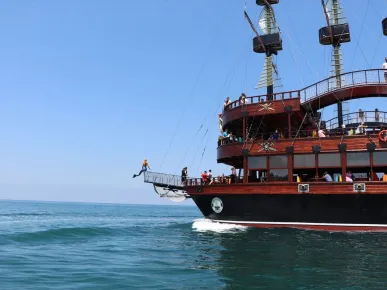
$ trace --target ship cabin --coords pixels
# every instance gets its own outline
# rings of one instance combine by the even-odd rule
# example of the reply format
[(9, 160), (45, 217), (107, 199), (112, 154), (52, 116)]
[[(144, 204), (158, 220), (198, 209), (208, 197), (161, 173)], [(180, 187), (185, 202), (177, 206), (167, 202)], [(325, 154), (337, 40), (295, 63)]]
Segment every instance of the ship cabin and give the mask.
[(387, 181), (387, 130), (387, 112), (381, 108), (370, 111), (364, 110), (343, 114), (341, 109), (337, 117), (327, 120), (322, 119), (321, 109), (336, 104), (340, 110), (343, 101), (371, 97), (387, 97), (387, 83), (384, 77), (384, 70), (374, 69), (351, 72), (341, 75), (339, 86), (336, 77), (329, 78), (301, 90), (276, 93), (269, 95), (252, 96), (236, 100), (225, 106), (222, 113), (223, 134), (219, 136), (217, 150), (217, 162), (235, 167), (236, 173), (227, 172), (225, 177), (214, 176), (212, 182), (205, 184), (199, 179), (189, 179), (187, 186), (234, 184), (247, 184), (252, 185), (282, 183), (326, 183), (325, 172), (330, 175), (333, 184), (348, 182), (347, 175), (358, 182), (377, 182)]

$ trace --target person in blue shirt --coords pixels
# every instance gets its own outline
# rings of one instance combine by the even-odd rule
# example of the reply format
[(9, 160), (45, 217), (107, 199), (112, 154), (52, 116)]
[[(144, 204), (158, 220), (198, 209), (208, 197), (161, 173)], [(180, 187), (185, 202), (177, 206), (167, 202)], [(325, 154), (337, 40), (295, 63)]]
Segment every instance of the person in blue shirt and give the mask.
[(323, 178), (328, 182), (333, 182), (333, 180), (331, 176), (329, 175), (327, 171), (325, 171), (323, 175)]
[(227, 144), (230, 142), (228, 141), (229, 135), (228, 130), (226, 129), (223, 133), (223, 144)]
[(278, 140), (279, 139), (279, 135), (278, 130), (275, 130), (275, 132), (272, 137), (273, 140)]

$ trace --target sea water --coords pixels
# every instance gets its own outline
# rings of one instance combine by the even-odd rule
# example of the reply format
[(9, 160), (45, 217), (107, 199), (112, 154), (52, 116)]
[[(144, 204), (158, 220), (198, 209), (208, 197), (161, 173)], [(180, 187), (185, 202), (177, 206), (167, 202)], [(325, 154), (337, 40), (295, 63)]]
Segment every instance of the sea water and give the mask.
[(195, 206), (159, 206), (1, 201), (0, 210), (0, 289), (385, 289), (387, 285), (387, 233), (335, 233), (289, 229), (254, 229), (241, 226), (223, 225), (204, 220)]

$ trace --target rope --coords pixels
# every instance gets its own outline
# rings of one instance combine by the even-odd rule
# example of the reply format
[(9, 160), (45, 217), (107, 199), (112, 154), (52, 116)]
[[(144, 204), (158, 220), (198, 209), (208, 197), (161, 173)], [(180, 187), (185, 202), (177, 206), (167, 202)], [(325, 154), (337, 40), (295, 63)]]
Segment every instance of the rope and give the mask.
[(324, 0), (321, 0), (322, 5), (326, 19), (327, 24), (330, 35), (331, 40), (332, 44), (334, 43), (333, 34), (329, 19), (328, 10), (327, 12), (326, 3), (325, 5)]
[[(322, 78), (321, 77), (317, 70), (315, 70), (311, 64), (308, 61), (305, 55), (302, 50), (302, 47), (295, 31), (292, 23), (290, 20), (289, 16), (287, 16), (290, 26), (291, 29), (295, 36), (296, 41), (299, 48), (295, 51), (297, 51), (301, 54), (302, 58), (306, 63), (310, 72), (314, 72), (318, 78)], [(293, 41), (291, 37), (287, 32), (286, 34), (288, 38), (291, 42)], [(284, 34), (286, 33), (284, 32), (283, 32)]]
[(192, 96), (194, 92), (199, 81), (200, 77), (204, 70), (207, 64), (209, 56), (212, 50), (213, 45), (216, 37), (216, 33), (217, 31), (220, 27), (225, 16), (223, 13), (223, 16), (220, 21), (219, 20), (218, 26), (214, 31), (207, 54), (203, 63), (200, 69), (195, 82), (191, 90), (190, 94), (187, 95), (186, 104), (180, 117), (177, 123), (177, 125), (170, 142), (164, 155), (160, 166), (160, 172), (161, 170), (163, 165), (168, 154), (175, 137), (177, 133), (188, 105), (189, 104), (189, 100), (192, 99)]
[[(226, 91), (228, 88), (235, 75), (235, 73), (239, 66), (241, 62), (241, 60), (244, 54), (244, 50), (243, 49), (241, 54), (231, 68), (225, 81), (218, 95), (218, 96), (223, 94), (223, 91)], [(200, 159), (199, 166), (197, 172), (198, 172), (204, 155), (206, 150), (209, 139), (210, 134), (207, 134), (208, 132), (211, 133), (213, 128), (209, 127), (211, 129), (207, 129), (202, 139), (202, 143), (206, 136), (207, 135), (207, 141)], [(195, 154), (191, 162), (191, 166), (196, 158), (196, 157), (199, 152), (200, 147), (198, 147), (198, 149)], [(217, 106), (215, 110), (212, 114), (213, 115), (217, 112), (222, 105), (222, 104)], [(207, 120), (209, 113), (208, 113), (205, 119), (206, 120)], [(250, 38), (249, 41), (248, 45), (250, 45)]]
[[(218, 97), (223, 94), (223, 92), (227, 90), (227, 88), (229, 85), (235, 74), (235, 72), (239, 66), (240, 62), (244, 53), (244, 49), (242, 53), (239, 57), (238, 57), (236, 61), (232, 66), (229, 71), (225, 81), (221, 87), (221, 88), (217, 96)], [(190, 168), (192, 166), (195, 160), (197, 155), (199, 152), (200, 147), (198, 147), (197, 151), (196, 151), (190, 164)], [(216, 106), (216, 108), (212, 113), (213, 116), (219, 110), (222, 105), (222, 104)], [(203, 124), (205, 123), (209, 116), (211, 112), (211, 109), (209, 109), (207, 114), (203, 122)], [(209, 126), (207, 126), (207, 129), (202, 139), (202, 143), (209, 130)], [(191, 146), (192, 148), (193, 143), (192, 141)]]
[[(177, 172), (182, 165), (183, 162), (194, 143), (199, 132), (207, 120), (209, 115), (210, 115), (210, 110), (209, 110), (204, 119), (200, 127), (190, 145), (178, 167), (177, 171), (175, 173)], [(223, 90), (230, 81), (230, 77), (233, 71), (235, 74), (235, 70), (239, 67), (240, 59), (242, 58), (238, 58), (237, 61), (230, 70), (227, 77), (225, 82), (222, 87), (218, 95), (218, 96), (221, 95), (221, 94)], [(213, 114), (212, 115), (216, 113), (216, 111), (218, 111), (221, 105), (217, 105), (217, 107)], [(207, 129), (208, 131), (208, 126)], [(195, 155), (196, 156), (197, 152)]]
[[(290, 20), (289, 16), (287, 16), (288, 21), (293, 32), (295, 36), (296, 42), (294, 45), (297, 46), (298, 44), (298, 51), (299, 51), (301, 55), (303, 60), (305, 61), (310, 72), (312, 72), (312, 71), (316, 74), (318, 78), (321, 78), (320, 75), (313, 67), (308, 61), (305, 55), (302, 50), (302, 47), (293, 26), (291, 21)], [(305, 85), (305, 83), (302, 76), (298, 63), (295, 58), (291, 49), (290, 48), (291, 55), (295, 63), (301, 79), (304, 87)], [(293, 41), (291, 37), (287, 32), (286, 34), (287, 38), (291, 41), (291, 45)], [(314, 114), (312, 110), (312, 115), (314, 118)]]
[[(380, 42), (384, 35), (383, 32), (381, 32), (379, 37), (378, 42), (375, 49), (374, 55), (373, 55), (370, 68), (372, 68), (372, 65), (375, 59)], [(371, 5), (380, 18), (383, 18), (379, 12), (372, 4), (372, 2), (370, 2)], [(383, 14), (385, 15), (387, 12), (387, 7)]]
[[(199, 165), (198, 163), (198, 168), (196, 174), (198, 175), (199, 170), (203, 159), (203, 157), (205, 153), (209, 140), (209, 138), (210, 134), (208, 134), (206, 143), (205, 144), (200, 160)], [(211, 133), (211, 130), (210, 131)]]
[(306, 118), (306, 116), (309, 114), (305, 114), (302, 122), (298, 129), (298, 130), (294, 138), (291, 146), (293, 146), (295, 142), (301, 128)]
[[(369, 5), (370, 7), (370, 0), (368, 0), (364, 16), (362, 22), (361, 28), (358, 40), (356, 45), (354, 54), (352, 60), (350, 68), (351, 71), (353, 66), (353, 65), (355, 58), (357, 50), (358, 46), (359, 48), (359, 43), (363, 30), (366, 16), (367, 16)], [(368, 62), (367, 63), (368, 65)]]
[[(300, 77), (302, 83), (302, 87), (306, 87), (304, 80), (301, 73), (300, 68), (297, 61), (296, 60), (293, 53), (292, 49), (289, 46), (289, 49), (291, 53), (292, 58), (297, 68), (298, 73)], [(285, 35), (289, 38), (288, 34)]]
[(248, 130), (246, 136), (246, 140), (245, 138), (244, 143), (242, 149), (242, 150), (245, 149), (246, 144), (247, 146), (247, 141), (253, 126), (255, 119), (257, 115), (258, 110), (260, 105), (260, 103), (257, 103), (256, 106), (256, 110), (255, 110), (253, 118), (250, 126)]
[[(200, 131), (203, 127), (203, 122), (200, 127), (196, 133), (188, 148), (185, 153), (185, 154), (178, 167), (179, 168), (181, 168), (184, 161), (188, 154), (188, 153), (193, 145), (194, 143), (194, 142), (199, 134)], [(175, 174), (177, 173), (179, 169), (178, 168), (176, 172), (175, 170)]]
[(259, 125), (257, 129), (255, 134), (254, 135), (253, 140), (250, 146), (249, 151), (251, 151), (252, 147), (253, 147), (256, 135), (258, 133), (262, 123), (263, 123), (264, 118), (267, 112), (267, 110), (266, 110), (264, 115), (263, 116)]

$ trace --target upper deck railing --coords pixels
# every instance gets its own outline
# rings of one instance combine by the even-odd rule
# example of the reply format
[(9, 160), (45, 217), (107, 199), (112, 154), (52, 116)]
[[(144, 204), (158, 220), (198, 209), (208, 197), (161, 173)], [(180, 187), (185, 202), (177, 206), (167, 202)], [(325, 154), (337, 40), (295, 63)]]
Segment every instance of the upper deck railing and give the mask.
[(363, 85), (380, 84), (387, 84), (384, 74), (386, 70), (380, 69), (370, 69), (368, 70), (361, 70), (344, 73), (338, 76), (333, 76), (297, 91), (293, 91), (277, 93), (270, 95), (262, 95), (250, 97), (246, 97), (246, 101), (244, 104), (237, 100), (231, 103), (225, 107), (225, 111), (245, 105), (254, 104), (268, 101), (270, 99), (273, 101), (300, 98), (302, 103), (304, 103), (317, 98), (325, 94), (342, 89)]
[(333, 76), (305, 88), (300, 91), (302, 103), (304, 103), (327, 93), (331, 92), (345, 88), (352, 87), (360, 85), (377, 84), (383, 83), (387, 85), (384, 75), (385, 70), (379, 69), (372, 69), (368, 70), (362, 70), (344, 73), (338, 76)]
[(245, 98), (245, 102), (243, 103), (242, 103), (238, 100), (231, 103), (225, 108), (226, 111), (231, 109), (245, 105), (262, 103), (266, 102), (269, 98), (270, 97), (272, 98), (271, 101), (287, 100), (288, 99), (300, 98), (300, 91), (290, 91), (288, 92), (275, 93), (272, 95), (263, 95), (248, 97)]
[[(387, 112), (379, 111), (377, 113), (374, 111), (363, 111), (363, 115), (361, 116), (358, 112), (354, 112), (346, 114), (343, 115), (343, 120), (345, 125), (350, 124), (363, 123), (361, 122), (368, 123), (377, 123), (375, 127), (380, 127), (380, 123), (387, 123)], [(328, 129), (334, 129), (339, 127), (339, 122), (337, 117), (336, 117), (329, 120), (325, 121), (326, 127)]]

